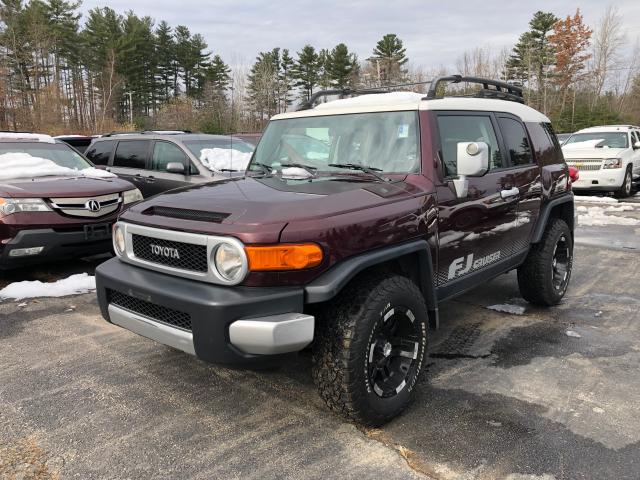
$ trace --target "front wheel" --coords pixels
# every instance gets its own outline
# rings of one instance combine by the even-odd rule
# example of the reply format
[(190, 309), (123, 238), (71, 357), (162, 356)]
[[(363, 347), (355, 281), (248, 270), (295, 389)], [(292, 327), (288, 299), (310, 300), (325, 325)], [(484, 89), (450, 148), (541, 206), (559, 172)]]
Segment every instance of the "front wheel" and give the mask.
[(618, 190), (617, 195), (620, 198), (626, 198), (630, 196), (632, 192), (632, 172), (631, 168), (628, 168), (625, 175), (621, 188)]
[(313, 356), (313, 377), (321, 396), (332, 410), (351, 420), (367, 426), (378, 426), (388, 421), (403, 411), (412, 399), (414, 388), (426, 359), (427, 337), (427, 309), (421, 292), (411, 280), (397, 275), (381, 274), (357, 279), (338, 296), (319, 318)]
[(536, 305), (549, 306), (558, 304), (566, 292), (571, 276), (573, 261), (573, 239), (571, 231), (565, 221), (558, 218), (550, 219), (542, 239), (539, 243), (532, 245), (526, 260), (518, 269), (518, 281), (520, 292), (524, 299)]

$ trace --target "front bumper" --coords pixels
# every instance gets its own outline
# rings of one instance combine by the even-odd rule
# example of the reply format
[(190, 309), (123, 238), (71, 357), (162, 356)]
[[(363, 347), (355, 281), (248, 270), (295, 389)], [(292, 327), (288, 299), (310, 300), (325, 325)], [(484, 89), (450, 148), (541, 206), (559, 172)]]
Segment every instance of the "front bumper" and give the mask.
[[(0, 268), (12, 268), (41, 262), (45, 260), (54, 260), (70, 258), (75, 258), (103, 253), (111, 251), (111, 224), (107, 223), (102, 225), (93, 225), (67, 228), (58, 230), (53, 228), (19, 230), (16, 235), (3, 245), (0, 254)], [(43, 247), (40, 253), (22, 256), (15, 256), (21, 249)]]
[(579, 190), (594, 190), (613, 191), (622, 187), (626, 173), (626, 169), (622, 168), (617, 169), (603, 169), (595, 171), (581, 170), (579, 172), (579, 179), (572, 184), (572, 189)]
[[(96, 268), (97, 295), (102, 315), (109, 321), (148, 338), (184, 351), (208, 362), (226, 364), (256, 364), (268, 359), (276, 359), (282, 354), (301, 350), (313, 340), (314, 318), (303, 313), (304, 292), (302, 287), (235, 287), (220, 286), (172, 276), (131, 265), (114, 258)], [(180, 323), (173, 320), (179, 317)], [(123, 297), (128, 303), (122, 302)]]

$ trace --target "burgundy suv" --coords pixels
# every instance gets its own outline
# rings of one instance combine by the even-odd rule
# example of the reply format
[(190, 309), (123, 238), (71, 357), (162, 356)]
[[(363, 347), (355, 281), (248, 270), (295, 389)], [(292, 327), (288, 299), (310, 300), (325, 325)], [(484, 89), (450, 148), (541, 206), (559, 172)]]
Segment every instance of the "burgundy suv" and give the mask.
[(60, 259), (85, 256), (111, 251), (111, 230), (117, 216), (127, 206), (142, 199), (140, 192), (128, 182), (120, 179), (106, 171), (97, 169), (80, 154), (67, 144), (46, 135), (0, 132), (0, 269), (4, 269), (41, 262), (46, 259)]
[[(172, 191), (136, 205), (122, 215), (114, 228), (114, 247), (118, 256), (100, 265), (96, 271), (97, 293), (104, 318), (129, 330), (215, 363), (265, 364), (287, 353), (313, 349), (313, 376), (322, 397), (333, 410), (364, 424), (377, 425), (400, 413), (410, 401), (427, 358), (428, 326), (438, 326), (438, 303), (515, 269), (522, 297), (536, 305), (558, 305), (568, 288), (572, 268), (574, 212), (571, 175), (547, 116), (523, 104), (522, 89), (502, 82), (455, 76), (433, 81), (427, 94), (400, 92), (359, 96), (325, 103), (308, 110), (278, 115), (271, 120), (254, 153), (246, 176)], [(481, 85), (474, 98), (435, 98), (439, 85), (464, 81)]]

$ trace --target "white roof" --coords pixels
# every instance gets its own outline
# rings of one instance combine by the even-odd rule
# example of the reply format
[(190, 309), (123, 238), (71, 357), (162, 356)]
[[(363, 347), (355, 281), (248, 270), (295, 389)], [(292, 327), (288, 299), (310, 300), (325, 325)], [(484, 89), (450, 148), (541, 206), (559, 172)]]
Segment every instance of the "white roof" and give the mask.
[(630, 131), (634, 129), (639, 129), (640, 127), (636, 127), (629, 125), (610, 125), (606, 126), (596, 126), (582, 129), (574, 133), (607, 132), (626, 132)]
[(0, 132), (0, 141), (14, 141), (18, 140), (27, 141), (35, 141), (49, 143), (55, 143), (54, 138), (49, 135), (32, 133), (6, 132)]
[(276, 115), (271, 119), (276, 120), (290, 118), (358, 113), (416, 110), (429, 110), (440, 111), (444, 110), (459, 111), (486, 111), (510, 113), (519, 117), (526, 122), (551, 122), (546, 116), (531, 107), (512, 101), (492, 99), (461, 97), (448, 97), (430, 100), (423, 100), (424, 94), (413, 92), (391, 92), (389, 93), (363, 95), (346, 99), (336, 100), (321, 104), (312, 109)]

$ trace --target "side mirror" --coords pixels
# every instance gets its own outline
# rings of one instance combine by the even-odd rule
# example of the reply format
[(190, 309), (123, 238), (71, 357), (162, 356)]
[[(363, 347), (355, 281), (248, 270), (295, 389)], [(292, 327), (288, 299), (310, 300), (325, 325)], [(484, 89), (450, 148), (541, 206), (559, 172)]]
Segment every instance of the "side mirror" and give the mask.
[(185, 169), (184, 164), (177, 162), (171, 162), (167, 164), (166, 169), (167, 172), (170, 173), (184, 174), (185, 173)]
[(467, 195), (468, 185), (467, 176), (482, 176), (489, 170), (489, 146), (484, 142), (459, 142), (457, 145), (457, 170), (458, 178), (453, 181), (456, 192), (458, 198), (465, 198)]
[(636, 141), (633, 145), (633, 149), (635, 150), (640, 149), (640, 141)]

